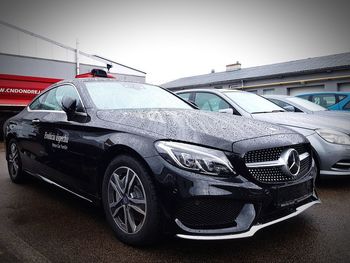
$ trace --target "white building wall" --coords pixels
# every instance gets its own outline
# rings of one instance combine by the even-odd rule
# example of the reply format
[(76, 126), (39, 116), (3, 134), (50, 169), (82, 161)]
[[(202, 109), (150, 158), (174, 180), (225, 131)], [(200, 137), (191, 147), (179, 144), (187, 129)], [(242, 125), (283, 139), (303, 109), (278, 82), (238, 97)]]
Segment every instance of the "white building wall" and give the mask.
[[(73, 78), (76, 74), (76, 53), (75, 49), (69, 48), (65, 48), (44, 39), (37, 37), (0, 23), (0, 53), (1, 57), (0, 66), (0, 74), (8, 74), (38, 76), (60, 78)], [(145, 82), (146, 74), (136, 70), (114, 63), (108, 63), (112, 65), (110, 73), (124, 80), (141, 82)], [(80, 74), (89, 72), (93, 68), (99, 68), (107, 71), (106, 66), (107, 62), (80, 54), (79, 58), (80, 66)], [(16, 56), (6, 56), (7, 54)], [(52, 63), (47, 60), (52, 60)]]

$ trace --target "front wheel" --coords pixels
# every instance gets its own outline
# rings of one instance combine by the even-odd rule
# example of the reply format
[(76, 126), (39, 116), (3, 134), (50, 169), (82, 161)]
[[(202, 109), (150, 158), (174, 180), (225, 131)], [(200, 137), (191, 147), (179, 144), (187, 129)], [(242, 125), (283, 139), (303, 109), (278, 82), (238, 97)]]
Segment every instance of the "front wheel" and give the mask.
[(109, 165), (105, 173), (102, 188), (102, 197), (105, 214), (110, 225), (118, 238), (123, 242), (132, 245), (146, 245), (156, 241), (160, 232), (160, 221), (158, 201), (153, 183), (147, 170), (141, 162), (131, 156), (123, 155), (115, 158)]
[(11, 139), (8, 144), (7, 153), (7, 159), (8, 169), (11, 180), (15, 183), (21, 183), (24, 181), (25, 177), (24, 170), (23, 172), (22, 165), (18, 145), (15, 139)]

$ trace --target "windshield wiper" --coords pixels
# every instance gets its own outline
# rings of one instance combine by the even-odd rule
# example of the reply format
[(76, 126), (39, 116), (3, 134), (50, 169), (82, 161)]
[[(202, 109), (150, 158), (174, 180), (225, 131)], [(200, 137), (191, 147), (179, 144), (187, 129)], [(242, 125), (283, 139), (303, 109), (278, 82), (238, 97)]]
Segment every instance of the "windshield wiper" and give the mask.
[(250, 114), (256, 114), (265, 113), (269, 113), (282, 112), (286, 112), (283, 110), (275, 110), (271, 111), (267, 111), (253, 112)]

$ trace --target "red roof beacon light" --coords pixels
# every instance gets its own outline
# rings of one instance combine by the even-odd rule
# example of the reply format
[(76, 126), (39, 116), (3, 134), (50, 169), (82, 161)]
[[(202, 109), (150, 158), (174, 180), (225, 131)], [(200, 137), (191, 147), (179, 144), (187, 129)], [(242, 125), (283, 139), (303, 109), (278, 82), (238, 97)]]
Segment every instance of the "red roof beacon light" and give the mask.
[(82, 74), (76, 75), (76, 78), (115, 78), (115, 77), (109, 74), (108, 75), (106, 71), (99, 69), (92, 69), (91, 72)]

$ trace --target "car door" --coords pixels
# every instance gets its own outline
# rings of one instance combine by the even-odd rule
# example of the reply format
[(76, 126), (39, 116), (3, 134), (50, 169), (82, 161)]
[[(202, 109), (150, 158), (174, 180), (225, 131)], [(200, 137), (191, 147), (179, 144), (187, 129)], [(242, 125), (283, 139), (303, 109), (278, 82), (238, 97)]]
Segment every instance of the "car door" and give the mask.
[(66, 113), (62, 109), (61, 104), (63, 96), (68, 96), (77, 100), (78, 108), (83, 108), (81, 99), (75, 87), (69, 84), (65, 84), (57, 87), (49, 91), (44, 102), (45, 107), (52, 109), (47, 114), (40, 119), (40, 124), (43, 148), (45, 152), (46, 158), (41, 160), (43, 169), (42, 172), (46, 177), (65, 187), (77, 189), (85, 191), (90, 187), (90, 181), (82, 176), (82, 169), (84, 158), (84, 150), (82, 137), (84, 133), (85, 123), (76, 121), (68, 121)]
[(32, 174), (36, 174), (43, 170), (43, 165), (42, 167), (43, 161), (47, 156), (43, 147), (43, 136), (40, 121), (48, 112), (48, 111), (44, 109), (44, 105), (43, 103), (48, 93), (44, 93), (36, 98), (25, 110), (21, 112), (17, 121), (16, 122), (16, 135), (22, 155), (22, 164), (24, 169)]

